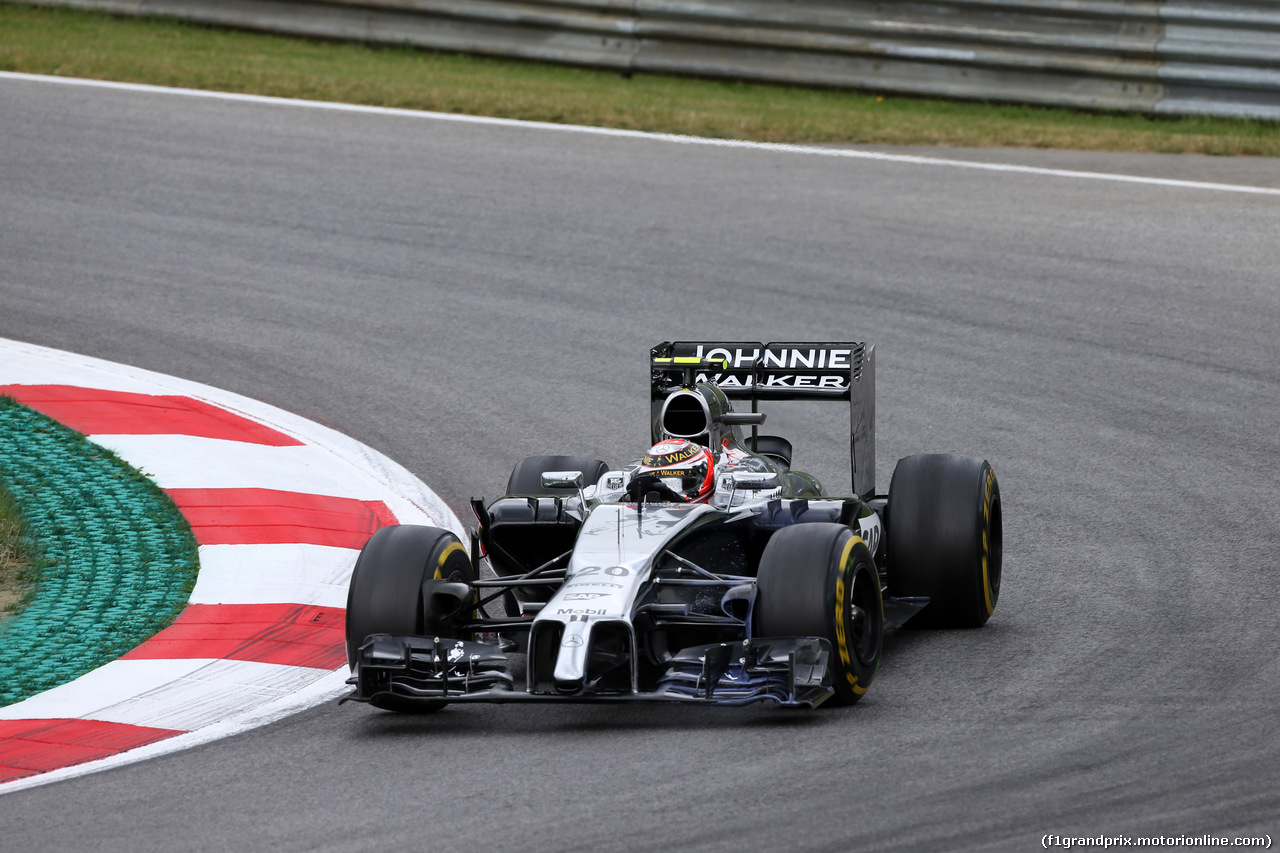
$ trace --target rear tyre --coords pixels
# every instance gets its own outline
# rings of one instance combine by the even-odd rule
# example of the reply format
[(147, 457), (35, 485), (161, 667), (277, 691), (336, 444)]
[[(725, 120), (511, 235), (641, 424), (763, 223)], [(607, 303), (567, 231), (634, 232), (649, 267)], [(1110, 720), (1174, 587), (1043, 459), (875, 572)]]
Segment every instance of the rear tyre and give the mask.
[(536, 456), (523, 459), (515, 467), (509, 479), (506, 495), (565, 497), (576, 494), (573, 488), (548, 488), (542, 486), (541, 477), (543, 473), (559, 471), (583, 471), (583, 486), (595, 484), (608, 468), (605, 462), (587, 457), (575, 456)]
[[(349, 665), (353, 668), (359, 648), (370, 634), (459, 637), (454, 625), (461, 619), (470, 619), (470, 614), (450, 605), (450, 599), (432, 595), (432, 585), (443, 582), (472, 582), (475, 578), (467, 551), (452, 532), (432, 527), (403, 525), (384, 527), (375, 533), (361, 551), (352, 574), (346, 610), (346, 651)], [(436, 711), (447, 703), (411, 701), (392, 696), (382, 696), (370, 701), (375, 707), (402, 712)]]
[(832, 647), (829, 667), (835, 692), (832, 703), (850, 706), (862, 697), (877, 671), (881, 655), (884, 619), (879, 577), (866, 543), (843, 524), (814, 522), (784, 528), (773, 535), (763, 553), (757, 578), (758, 587), (754, 615), (755, 636), (762, 637), (804, 636), (826, 639)]
[(888, 588), (895, 597), (928, 596), (931, 602), (907, 624), (911, 627), (970, 628), (983, 626), (994, 610), (1000, 591), (1002, 552), (1002, 510), (998, 483), (989, 463), (981, 458), (947, 454), (922, 454), (899, 460), (892, 478), (887, 507)]

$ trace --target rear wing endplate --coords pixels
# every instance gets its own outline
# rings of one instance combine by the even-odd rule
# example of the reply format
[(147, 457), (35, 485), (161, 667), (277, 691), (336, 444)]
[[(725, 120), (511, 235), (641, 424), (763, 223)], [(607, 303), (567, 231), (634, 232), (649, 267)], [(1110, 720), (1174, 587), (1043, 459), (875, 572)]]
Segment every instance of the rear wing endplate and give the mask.
[(875, 396), (875, 347), (864, 342), (774, 342), (770, 343), (746, 342), (679, 341), (661, 343), (651, 348), (651, 405), (658, 408), (671, 392), (698, 382), (714, 384), (731, 400), (750, 400), (753, 413), (761, 400), (818, 400), (849, 401), (851, 470), (854, 493), (866, 499), (875, 495), (875, 449), (874, 432)]

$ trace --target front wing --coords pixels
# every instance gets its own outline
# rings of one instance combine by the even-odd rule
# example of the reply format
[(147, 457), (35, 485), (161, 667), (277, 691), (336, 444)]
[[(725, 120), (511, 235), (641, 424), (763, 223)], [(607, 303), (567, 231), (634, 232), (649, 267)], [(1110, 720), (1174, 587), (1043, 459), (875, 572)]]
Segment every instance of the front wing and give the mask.
[(689, 647), (672, 656), (651, 689), (624, 691), (534, 692), (516, 687), (508, 655), (493, 645), (456, 639), (372, 634), (359, 650), (352, 677), (347, 682), (356, 688), (341, 701), (370, 702), (382, 697), (422, 701), (426, 706), (446, 702), (543, 702), (612, 703), (621, 702), (743, 705), (764, 701), (787, 707), (816, 707), (834, 694), (829, 681), (828, 659), (832, 649), (822, 638), (767, 638)]

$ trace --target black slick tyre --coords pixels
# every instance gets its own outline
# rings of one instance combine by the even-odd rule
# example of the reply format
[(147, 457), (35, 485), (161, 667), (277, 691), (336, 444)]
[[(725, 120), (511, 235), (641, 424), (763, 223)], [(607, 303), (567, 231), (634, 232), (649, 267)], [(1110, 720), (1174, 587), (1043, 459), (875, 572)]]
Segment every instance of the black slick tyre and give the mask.
[(998, 483), (989, 463), (981, 458), (948, 454), (922, 454), (899, 460), (892, 478), (887, 507), (888, 588), (891, 595), (902, 597), (927, 596), (931, 602), (908, 623), (908, 627), (970, 628), (983, 626), (992, 614), (1000, 593), (1002, 553), (1002, 510)]
[[(452, 532), (434, 527), (403, 525), (384, 527), (375, 533), (361, 551), (352, 574), (347, 601), (345, 638), (348, 663), (353, 667), (360, 647), (370, 634), (459, 637), (451, 624), (470, 615), (432, 595), (431, 587), (438, 583), (469, 583), (475, 580), (468, 552)], [(447, 704), (405, 700), (393, 696), (379, 696), (370, 701), (375, 707), (402, 712), (419, 712), (435, 710)]]
[(605, 462), (587, 457), (575, 456), (535, 456), (523, 459), (515, 466), (508, 482), (506, 495), (565, 497), (577, 494), (573, 488), (547, 488), (541, 484), (542, 473), (562, 471), (582, 471), (584, 486), (594, 485), (608, 468)]
[(881, 656), (884, 620), (879, 577), (873, 559), (864, 541), (843, 524), (814, 522), (784, 528), (773, 535), (763, 552), (757, 578), (757, 598), (754, 611), (754, 627), (756, 637), (817, 637), (827, 640), (832, 649), (829, 664), (834, 695), (832, 704), (849, 705), (860, 700), (877, 672)]

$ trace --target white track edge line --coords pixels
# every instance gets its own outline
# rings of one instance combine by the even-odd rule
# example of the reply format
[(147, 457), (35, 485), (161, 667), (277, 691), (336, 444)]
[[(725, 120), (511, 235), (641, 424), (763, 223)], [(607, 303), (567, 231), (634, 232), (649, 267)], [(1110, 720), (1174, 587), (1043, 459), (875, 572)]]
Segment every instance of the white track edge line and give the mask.
[(931, 166), (936, 166), (1083, 180), (1092, 180), (1198, 190), (1280, 196), (1280, 188), (1276, 188), (1027, 166), (1014, 164), (980, 162), (860, 150), (838, 149), (782, 143), (767, 143), (522, 120), (309, 100), (77, 78), (69, 78), (13, 72), (0, 72), (0, 78), (158, 94), (163, 94), (261, 104), (286, 106), (517, 128), (534, 129), (700, 145)]

